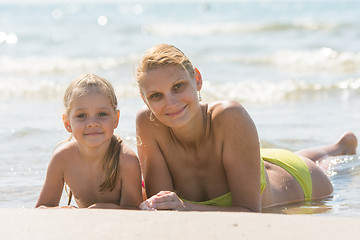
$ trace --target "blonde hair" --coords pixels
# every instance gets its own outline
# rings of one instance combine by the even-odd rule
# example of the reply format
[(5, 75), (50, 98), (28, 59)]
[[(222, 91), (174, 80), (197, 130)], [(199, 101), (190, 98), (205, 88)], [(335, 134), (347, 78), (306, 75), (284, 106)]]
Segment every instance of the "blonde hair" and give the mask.
[[(75, 97), (83, 96), (90, 93), (94, 93), (102, 94), (106, 95), (109, 99), (115, 112), (117, 111), (117, 106), (118, 102), (116, 97), (115, 92), (110, 82), (105, 79), (98, 76), (94, 74), (82, 74), (73, 80), (68, 87), (65, 92), (64, 96), (64, 100), (65, 114), (69, 114), (71, 110), (73, 101)], [(108, 149), (104, 157), (104, 162), (103, 167), (105, 174), (105, 179), (103, 183), (99, 186), (99, 191), (103, 192), (108, 189), (111, 191), (115, 188), (115, 186), (118, 174), (119, 164), (119, 160), (121, 149), (122, 139), (115, 135), (113, 135)], [(73, 137), (71, 136), (69, 140)]]
[(147, 50), (143, 56), (141, 61), (137, 69), (136, 76), (138, 85), (141, 90), (141, 81), (144, 74), (151, 70), (157, 69), (161, 67), (170, 66), (178, 66), (183, 68), (190, 76), (190, 77), (194, 77), (194, 68), (189, 58), (179, 49), (172, 45), (166, 44), (158, 44)]

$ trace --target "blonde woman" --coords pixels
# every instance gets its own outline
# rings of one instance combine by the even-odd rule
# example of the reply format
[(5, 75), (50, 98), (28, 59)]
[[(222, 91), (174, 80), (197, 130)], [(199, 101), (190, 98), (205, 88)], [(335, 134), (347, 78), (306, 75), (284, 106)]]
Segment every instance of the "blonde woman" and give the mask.
[(348, 154), (355, 154), (357, 140), (354, 134), (348, 132), (335, 144), (314, 149), (300, 151), (296, 153), (281, 149), (260, 149), (257, 131), (252, 119), (241, 104), (231, 101), (204, 103), (199, 102), (202, 78), (200, 73), (182, 51), (175, 47), (167, 44), (160, 44), (149, 49), (143, 57), (137, 70), (137, 80), (142, 99), (147, 107), (139, 111), (137, 118), (138, 153), (144, 176), (146, 189), (149, 198), (141, 204), (140, 209), (157, 209), (223, 211), (245, 211), (260, 212), (264, 207), (300, 201), (323, 198), (329, 196), (333, 190), (332, 184), (321, 168), (313, 162), (317, 161), (324, 162), (328, 156)]

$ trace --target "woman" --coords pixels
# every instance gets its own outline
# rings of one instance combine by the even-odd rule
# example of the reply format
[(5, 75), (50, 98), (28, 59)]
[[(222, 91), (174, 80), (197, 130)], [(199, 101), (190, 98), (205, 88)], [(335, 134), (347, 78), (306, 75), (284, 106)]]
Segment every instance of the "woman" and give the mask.
[(347, 133), (335, 144), (316, 149), (302, 150), (296, 154), (282, 149), (260, 149), (257, 131), (252, 119), (243, 107), (238, 102), (218, 102), (210, 104), (199, 104), (202, 76), (180, 49), (164, 43), (153, 47), (146, 52), (137, 70), (137, 79), (142, 99), (148, 107), (139, 111), (137, 118), (138, 151), (148, 196), (152, 196), (140, 205), (140, 209), (209, 210), (234, 211), (250, 211), (259, 212), (265, 207), (299, 201), (324, 198), (330, 195), (333, 190), (332, 184), (321, 168), (316, 165), (315, 161), (326, 162), (326, 157), (336, 155), (355, 154), (357, 142), (355, 134)]

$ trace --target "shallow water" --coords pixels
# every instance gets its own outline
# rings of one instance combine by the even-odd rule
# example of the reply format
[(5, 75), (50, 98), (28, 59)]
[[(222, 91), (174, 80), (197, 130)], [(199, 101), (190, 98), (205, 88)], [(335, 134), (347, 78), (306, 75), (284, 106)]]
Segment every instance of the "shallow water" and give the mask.
[[(347, 130), (360, 134), (360, 37), (360, 24), (358, 20), (360, 5), (359, 1), (200, 1), (171, 1), (167, 2), (149, 1), (144, 2), (98, 3), (90, 2), (21, 4), (11, 3), (5, 4), (0, 0), (0, 123), (2, 127), (0, 131), (0, 207), (34, 207), (43, 182), (47, 165), (53, 150), (58, 143), (68, 137), (61, 123), (62, 96), (67, 84), (78, 75), (85, 72), (93, 72), (105, 77), (113, 83), (120, 102), (121, 120), (117, 133), (124, 137), (135, 151), (135, 113), (143, 104), (139, 96), (134, 75), (137, 62), (144, 50), (155, 44), (163, 42), (174, 44), (187, 53), (202, 73), (204, 80), (202, 95), (205, 102), (224, 99), (241, 101), (256, 123), (263, 146), (283, 147), (292, 150), (333, 143)], [(286, 214), (306, 213), (327, 215), (356, 216), (360, 215), (360, 200), (358, 156), (354, 156), (352, 160), (335, 164), (338, 174), (331, 177), (335, 190), (332, 197), (316, 202), (296, 204), (269, 210)]]

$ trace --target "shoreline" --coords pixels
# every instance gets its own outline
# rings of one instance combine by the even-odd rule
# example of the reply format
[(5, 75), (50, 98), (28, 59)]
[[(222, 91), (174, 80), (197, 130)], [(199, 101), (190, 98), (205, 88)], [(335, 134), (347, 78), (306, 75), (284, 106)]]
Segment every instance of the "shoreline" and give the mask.
[(360, 218), (302, 215), (286, 215), (263, 213), (208, 212), (149, 211), (127, 210), (80, 209), (0, 209), (1, 218), (0, 222), (2, 239), (110, 239), (220, 239), (287, 239), (298, 240), (311, 239), (356, 239), (360, 233)]

